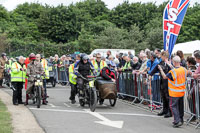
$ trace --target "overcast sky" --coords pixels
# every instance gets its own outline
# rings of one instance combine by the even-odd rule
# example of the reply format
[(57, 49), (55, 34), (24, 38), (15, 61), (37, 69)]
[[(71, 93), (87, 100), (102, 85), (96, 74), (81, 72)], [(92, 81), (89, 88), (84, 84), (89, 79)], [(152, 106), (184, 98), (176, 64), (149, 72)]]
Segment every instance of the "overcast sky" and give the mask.
[[(72, 2), (75, 3), (79, 1), (85, 1), (83, 0), (0, 0), (0, 4), (2, 4), (5, 8), (6, 6), (6, 9), (10, 11), (14, 9), (19, 4), (23, 4), (25, 2), (38, 2), (43, 4), (47, 3), (45, 4), (56, 6), (62, 3), (65, 5), (68, 5), (72, 3)], [(103, 0), (106, 4), (109, 9), (111, 9), (115, 7), (120, 3), (123, 3), (124, 0)], [(149, 2), (156, 2), (157, 6), (158, 5), (162, 3), (167, 0), (129, 0), (130, 4), (132, 2), (144, 2), (142, 3)], [(192, 5), (196, 2), (200, 3), (200, 0), (191, 0), (191, 5)]]

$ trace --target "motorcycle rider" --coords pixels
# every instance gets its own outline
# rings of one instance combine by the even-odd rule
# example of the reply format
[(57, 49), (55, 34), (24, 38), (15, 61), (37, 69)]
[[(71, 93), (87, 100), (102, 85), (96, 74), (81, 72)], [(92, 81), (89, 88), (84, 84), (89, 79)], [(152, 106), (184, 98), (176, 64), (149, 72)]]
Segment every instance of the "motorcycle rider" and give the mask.
[(91, 71), (95, 76), (96, 74), (96, 72), (92, 64), (89, 60), (89, 57), (85, 54), (81, 54), (81, 58), (80, 61), (78, 61), (75, 65), (75, 74), (78, 76), (77, 81), (77, 88), (79, 91), (79, 100), (82, 101), (83, 99), (83, 86), (85, 81), (80, 77), (79, 76), (80, 73), (83, 77), (88, 77), (86, 76), (91, 75)]
[[(28, 104), (29, 95), (27, 94), (31, 94), (33, 93), (32, 91), (34, 84), (34, 77), (33, 77), (29, 75), (44, 74), (44, 70), (40, 62), (35, 61), (36, 57), (35, 54), (31, 54), (29, 57), (29, 58), (31, 61), (28, 65), (27, 69), (28, 83), (26, 94), (26, 100), (25, 105), (29, 105)], [(46, 104), (46, 100), (44, 98), (43, 100), (43, 104)], [(43, 94), (43, 89), (42, 92)]]

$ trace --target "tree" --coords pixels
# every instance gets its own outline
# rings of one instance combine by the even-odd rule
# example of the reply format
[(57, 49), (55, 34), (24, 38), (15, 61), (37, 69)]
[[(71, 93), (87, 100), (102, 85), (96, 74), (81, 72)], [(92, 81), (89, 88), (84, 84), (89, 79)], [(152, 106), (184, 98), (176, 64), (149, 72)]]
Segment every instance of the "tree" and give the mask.
[(102, 32), (99, 36), (97, 36), (94, 43), (100, 48), (104, 48), (113, 49), (119, 48), (121, 49), (126, 48), (123, 46), (125, 46), (123, 41), (125, 37), (126, 33), (126, 31), (121, 29), (112, 27), (109, 27), (103, 31)]
[(9, 14), (5, 8), (1, 5), (0, 6), (0, 33), (4, 33), (5, 31), (9, 29), (9, 27), (8, 29), (9, 23), (8, 25), (10, 17)]
[(119, 5), (111, 11), (110, 16), (110, 21), (114, 23), (120, 28), (124, 28), (129, 30), (131, 27), (131, 26), (135, 24), (139, 26), (141, 30), (143, 30), (145, 25), (152, 19), (157, 15), (155, 15), (157, 12), (157, 6), (153, 3), (142, 4), (138, 2), (139, 3), (135, 3), (129, 4), (129, 2), (127, 1), (123, 1), (125, 2), (120, 5)]
[(124, 48), (129, 49), (133, 49), (137, 52), (138, 52), (148, 46), (145, 44), (147, 43), (143, 42), (144, 38), (144, 31), (141, 31), (139, 27), (135, 25), (134, 25), (132, 26), (131, 27), (131, 28), (129, 32), (127, 32), (126, 38), (124, 40), (124, 46), (125, 44)]
[[(192, 9), (190, 7), (189, 10), (188, 15), (187, 13), (184, 19), (180, 33), (178, 39), (177, 43), (188, 42), (188, 41), (199, 40), (200, 38), (200, 21), (199, 23), (200, 17), (200, 4), (196, 4)], [(191, 10), (193, 11), (190, 11)]]
[(1, 53), (5, 52), (8, 47), (7, 35), (4, 33), (5, 34), (0, 34), (0, 53)]

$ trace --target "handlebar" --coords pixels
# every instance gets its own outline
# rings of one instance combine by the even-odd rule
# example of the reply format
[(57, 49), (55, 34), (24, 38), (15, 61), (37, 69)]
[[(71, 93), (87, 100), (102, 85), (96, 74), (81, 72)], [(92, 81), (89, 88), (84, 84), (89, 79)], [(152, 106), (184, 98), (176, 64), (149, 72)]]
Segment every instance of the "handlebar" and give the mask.
[(87, 78), (96, 78), (98, 76), (94, 76), (91, 75), (87, 76)]
[(94, 79), (98, 77), (99, 76), (88, 75), (87, 78), (82, 76), (80, 73), (78, 73), (78, 77), (82, 78), (84, 80), (88, 81), (92, 81)]

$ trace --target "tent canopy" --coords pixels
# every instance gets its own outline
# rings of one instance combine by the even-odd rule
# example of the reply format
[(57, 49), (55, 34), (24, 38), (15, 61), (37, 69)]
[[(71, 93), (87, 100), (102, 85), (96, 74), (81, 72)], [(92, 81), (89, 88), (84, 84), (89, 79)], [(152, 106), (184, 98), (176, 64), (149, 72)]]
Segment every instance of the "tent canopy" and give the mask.
[(197, 41), (193, 41), (184, 43), (180, 43), (175, 45), (172, 53), (175, 53), (179, 50), (183, 51), (184, 54), (194, 54), (192, 53), (196, 50), (200, 50), (200, 40), (195, 40)]

